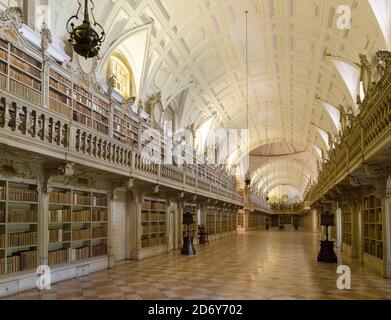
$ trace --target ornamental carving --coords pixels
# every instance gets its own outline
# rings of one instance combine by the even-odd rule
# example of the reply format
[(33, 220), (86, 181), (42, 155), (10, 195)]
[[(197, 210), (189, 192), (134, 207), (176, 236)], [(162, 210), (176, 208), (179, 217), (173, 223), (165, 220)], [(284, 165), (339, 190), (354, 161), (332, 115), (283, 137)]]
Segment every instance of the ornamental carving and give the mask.
[(12, 7), (0, 13), (0, 37), (12, 43), (20, 46), (24, 46), (25, 42), (20, 33), (20, 29), (22, 28), (23, 20), (23, 15), (21, 9), (17, 7)]
[(40, 33), (42, 41), (41, 42), (42, 47), (42, 51), (45, 52), (48, 50), (49, 46), (53, 41), (52, 39), (52, 35), (50, 30), (45, 22), (43, 22)]
[(8, 159), (0, 159), (0, 176), (11, 178), (17, 177), (25, 179), (38, 179), (40, 170), (38, 165), (34, 165), (29, 162), (20, 161)]

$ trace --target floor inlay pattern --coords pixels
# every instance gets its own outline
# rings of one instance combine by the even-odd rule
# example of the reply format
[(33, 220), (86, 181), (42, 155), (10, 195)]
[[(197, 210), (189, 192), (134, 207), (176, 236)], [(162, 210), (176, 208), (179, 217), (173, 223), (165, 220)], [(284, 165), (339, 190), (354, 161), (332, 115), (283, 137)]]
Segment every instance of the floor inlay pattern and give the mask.
[(319, 250), (318, 235), (301, 232), (271, 232), (251, 232), (211, 243), (207, 246), (198, 249), (196, 257), (188, 257), (172, 253), (141, 261), (129, 261), (118, 263), (114, 268), (52, 285), (52, 289), (48, 291), (30, 290), (5, 299), (115, 299), (146, 300), (161, 299), (178, 300), (183, 299), (196, 300), (213, 299), (247, 299), (251, 300), (260, 299), (391, 299), (391, 280), (387, 280), (369, 271), (357, 261), (340, 261), (352, 268), (352, 290), (344, 291), (337, 288), (336, 281), (340, 275), (336, 273), (337, 265), (320, 264), (315, 261)]

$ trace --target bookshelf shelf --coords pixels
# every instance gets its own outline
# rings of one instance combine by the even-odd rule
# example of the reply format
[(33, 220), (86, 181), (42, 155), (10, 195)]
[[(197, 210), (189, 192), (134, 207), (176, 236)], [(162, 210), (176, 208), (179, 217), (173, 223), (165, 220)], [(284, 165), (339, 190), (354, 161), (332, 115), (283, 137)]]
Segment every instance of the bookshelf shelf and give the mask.
[(383, 212), (382, 205), (380, 200), (374, 196), (370, 196), (365, 198), (364, 199), (363, 224), (364, 228), (364, 252), (381, 260), (383, 260), (384, 256), (383, 235)]
[(343, 234), (342, 238), (343, 242), (344, 243), (348, 245), (352, 245), (352, 214), (351, 207), (346, 204), (342, 206), (342, 226)]
[(106, 194), (74, 189), (66, 189), (56, 188), (49, 196), (50, 200), (49, 211), (49, 227), (53, 233), (52, 241), (49, 245), (49, 266), (55, 266), (76, 261), (86, 260), (92, 257), (99, 257), (107, 254), (108, 203), (108, 198)]
[(141, 213), (141, 248), (151, 247), (163, 244), (166, 244), (167, 240), (166, 219), (167, 212), (166, 207), (166, 201), (163, 199), (153, 198), (149, 198), (145, 197), (142, 204)]
[(216, 233), (216, 208), (214, 207), (208, 207), (207, 215), (206, 220), (206, 228), (208, 235), (215, 235)]
[(0, 275), (11, 274), (35, 269), (38, 261), (37, 257), (38, 231), (38, 194), (36, 190), (36, 186), (28, 183), (19, 183), (4, 180), (0, 180)]

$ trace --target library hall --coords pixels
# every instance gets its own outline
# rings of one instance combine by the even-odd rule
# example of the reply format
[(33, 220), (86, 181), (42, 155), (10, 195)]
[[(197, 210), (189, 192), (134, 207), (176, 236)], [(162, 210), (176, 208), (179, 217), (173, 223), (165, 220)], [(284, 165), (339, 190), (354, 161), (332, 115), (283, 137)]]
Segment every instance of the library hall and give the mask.
[(149, 304), (143, 315), (182, 317), (189, 312), (176, 300), (207, 301), (192, 311), (195, 315), (243, 314), (241, 303), (215, 304), (221, 300), (263, 303), (270, 300), (391, 300), (391, 0), (0, 0), (0, 303), (11, 304), (23, 300), (131, 300)]

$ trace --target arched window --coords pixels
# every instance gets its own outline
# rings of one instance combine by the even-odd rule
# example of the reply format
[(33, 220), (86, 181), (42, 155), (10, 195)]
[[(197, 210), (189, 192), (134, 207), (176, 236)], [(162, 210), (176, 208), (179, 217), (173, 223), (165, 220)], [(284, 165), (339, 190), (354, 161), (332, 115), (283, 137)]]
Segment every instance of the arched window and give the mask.
[(133, 79), (131, 70), (126, 60), (120, 53), (116, 51), (111, 57), (108, 64), (108, 78), (113, 77), (113, 81), (114, 89), (119, 93), (125, 98), (130, 98), (133, 88), (132, 83)]

